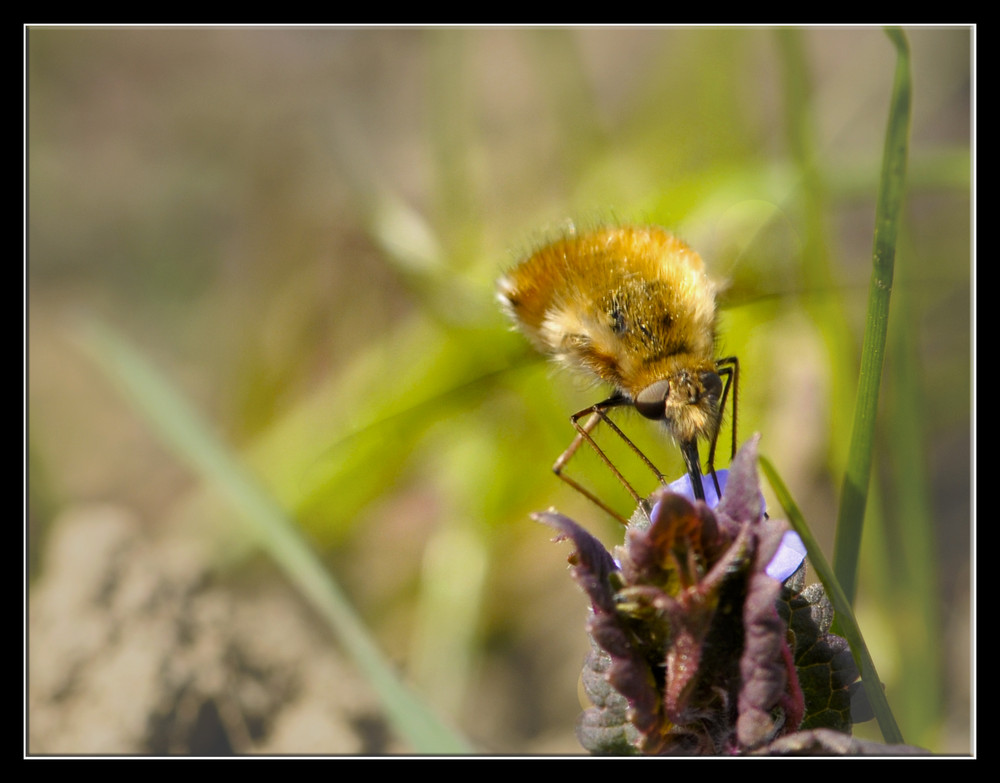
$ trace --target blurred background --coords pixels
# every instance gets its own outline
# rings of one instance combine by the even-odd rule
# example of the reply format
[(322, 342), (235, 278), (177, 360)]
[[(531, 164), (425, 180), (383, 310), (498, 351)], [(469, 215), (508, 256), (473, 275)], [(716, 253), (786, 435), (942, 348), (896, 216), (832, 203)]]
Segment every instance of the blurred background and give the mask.
[[(28, 751), (42, 753), (260, 752), (299, 753), (406, 753), (349, 661), (315, 672), (338, 643), (263, 554), (241, 536), (236, 511), (169, 449), (111, 382), (84, 337), (95, 321), (120, 334), (177, 386), (226, 446), (295, 521), (406, 681), (480, 750), (493, 753), (576, 753), (577, 679), (586, 651), (586, 602), (566, 571), (567, 548), (527, 515), (554, 505), (612, 546), (622, 540), (619, 526), (552, 476), (551, 464), (572, 438), (568, 417), (607, 393), (549, 366), (501, 318), (493, 292), (499, 271), (573, 223), (650, 222), (668, 227), (696, 248), (725, 283), (720, 353), (741, 357), (740, 441), (756, 432), (829, 556), (849, 436), (871, 258), (875, 202), (896, 52), (880, 28), (756, 28), (304, 28), (31, 28), (26, 35), (27, 119)], [(860, 621), (906, 741), (944, 754), (970, 752), (971, 411), (972, 33), (968, 28), (909, 28), (914, 82), (908, 189), (897, 261), (880, 426), (857, 603)], [(625, 416), (621, 424), (665, 472), (683, 472), (678, 452), (648, 421)], [(572, 472), (627, 513), (629, 500), (595, 458), (580, 451)], [(185, 623), (208, 632), (234, 631), (179, 674)], [(261, 687), (253, 722), (233, 674)], [(113, 586), (128, 583), (143, 600), (100, 603)], [(144, 624), (155, 613), (173, 632), (161, 637)], [(625, 475), (647, 478), (622, 454)], [(245, 650), (277, 632), (274, 647)], [(222, 738), (195, 740), (207, 725)], [(879, 739), (873, 723), (856, 732)]]

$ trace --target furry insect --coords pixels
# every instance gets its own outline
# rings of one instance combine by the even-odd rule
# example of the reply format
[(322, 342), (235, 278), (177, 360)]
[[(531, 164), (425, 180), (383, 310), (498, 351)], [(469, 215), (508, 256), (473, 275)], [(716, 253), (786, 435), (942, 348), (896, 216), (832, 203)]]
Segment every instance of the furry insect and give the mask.
[(610, 409), (631, 406), (648, 419), (662, 422), (680, 448), (696, 498), (705, 499), (697, 441), (708, 441), (707, 474), (715, 480), (714, 460), (722, 413), (732, 388), (734, 454), (736, 446), (736, 403), (739, 365), (736, 357), (714, 358), (716, 343), (716, 286), (708, 276), (700, 256), (674, 235), (658, 227), (611, 227), (570, 234), (535, 251), (500, 279), (497, 293), (504, 310), (538, 349), (565, 365), (610, 384), (615, 390), (609, 398), (570, 416), (578, 435), (552, 467), (560, 478), (621, 521), (627, 521), (563, 471), (584, 440), (591, 445), (640, 506), (641, 498), (590, 435), (601, 420), (619, 435), (664, 484), (665, 477), (607, 416)]

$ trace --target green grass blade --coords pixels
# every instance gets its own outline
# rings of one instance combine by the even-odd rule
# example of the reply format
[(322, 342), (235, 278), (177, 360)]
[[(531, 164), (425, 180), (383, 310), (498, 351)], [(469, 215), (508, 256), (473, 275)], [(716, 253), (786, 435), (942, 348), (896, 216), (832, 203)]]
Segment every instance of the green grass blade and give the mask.
[(873, 662), (853, 613), (850, 602), (793, 499), (771, 463), (765, 457), (759, 457), (759, 464), (794, 529), (800, 536), (807, 549), (809, 560), (820, 579), (828, 596), (834, 605), (839, 628), (849, 643), (854, 659), (861, 673), (863, 687), (871, 705), (885, 741), (891, 744), (903, 744), (903, 738), (890, 708)]
[(871, 470), (880, 385), (884, 360), (896, 245), (905, 181), (910, 120), (911, 88), (908, 43), (902, 30), (890, 29), (887, 33), (897, 49), (897, 60), (876, 210), (872, 272), (856, 405), (847, 465), (841, 495), (834, 551), (834, 569), (849, 601), (853, 602), (856, 593), (858, 562)]
[(469, 744), (448, 727), (397, 677), (336, 582), (330, 576), (286, 513), (214, 435), (209, 425), (150, 363), (115, 331), (100, 323), (91, 322), (79, 334), (85, 348), (166, 444), (232, 503), (250, 534), (273, 559), (292, 582), (329, 623), (336, 636), (377, 693), (393, 725), (418, 753), (453, 754), (473, 752)]

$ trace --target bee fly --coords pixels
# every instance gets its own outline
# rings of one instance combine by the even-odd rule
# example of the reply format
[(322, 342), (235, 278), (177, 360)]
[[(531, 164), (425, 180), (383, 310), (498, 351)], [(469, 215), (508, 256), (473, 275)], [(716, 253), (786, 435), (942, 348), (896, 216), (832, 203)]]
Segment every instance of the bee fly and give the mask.
[(709, 442), (707, 468), (718, 490), (714, 461), (722, 413), (732, 386), (733, 423), (733, 454), (736, 448), (736, 404), (739, 368), (737, 357), (714, 358), (716, 339), (716, 287), (705, 271), (700, 256), (666, 230), (655, 227), (615, 227), (572, 233), (539, 249), (500, 278), (498, 296), (505, 311), (536, 348), (565, 365), (610, 384), (615, 390), (607, 399), (570, 416), (577, 435), (552, 468), (561, 479), (622, 522), (626, 520), (563, 471), (583, 441), (588, 442), (640, 506), (642, 499), (592, 438), (591, 431), (602, 421), (623, 439), (664, 485), (665, 477), (607, 415), (611, 409), (632, 406), (645, 418), (662, 422), (680, 448), (695, 496), (704, 499), (698, 440)]

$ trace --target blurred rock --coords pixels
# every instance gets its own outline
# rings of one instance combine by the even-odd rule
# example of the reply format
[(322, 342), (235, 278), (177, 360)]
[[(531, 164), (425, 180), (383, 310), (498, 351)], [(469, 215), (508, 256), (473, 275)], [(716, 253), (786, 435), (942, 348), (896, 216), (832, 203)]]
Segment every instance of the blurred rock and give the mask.
[(155, 539), (145, 533), (138, 519), (120, 507), (96, 506), (74, 509), (57, 520), (43, 560), (43, 572), (29, 592), (28, 747), (29, 754), (227, 755), (232, 754), (380, 754), (400, 751), (365, 684), (340, 657), (329, 634), (292, 593), (269, 574), (251, 584), (227, 585), (215, 576), (205, 555), (193, 542)]

